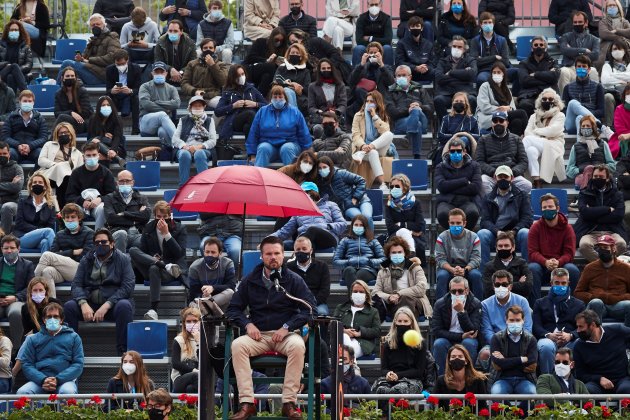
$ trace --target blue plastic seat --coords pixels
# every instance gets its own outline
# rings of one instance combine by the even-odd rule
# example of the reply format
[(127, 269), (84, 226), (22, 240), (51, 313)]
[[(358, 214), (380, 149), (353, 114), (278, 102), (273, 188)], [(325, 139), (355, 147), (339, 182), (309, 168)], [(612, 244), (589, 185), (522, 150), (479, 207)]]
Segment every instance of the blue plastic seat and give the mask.
[(34, 109), (40, 112), (50, 112), (54, 111), (55, 101), (55, 95), (60, 88), (60, 85), (43, 85), (28, 85), (28, 89), (32, 91), (35, 96), (35, 100)]
[(156, 191), (160, 186), (160, 162), (152, 161), (133, 161), (127, 163), (126, 169), (132, 172), (134, 179), (134, 188), (139, 191)]
[(55, 56), (52, 60), (52, 64), (61, 64), (65, 60), (70, 60), (74, 59), (77, 50), (83, 52), (87, 45), (87, 41), (83, 39), (58, 39), (56, 42), (55, 52)]
[(565, 189), (553, 188), (544, 188), (542, 189), (531, 189), (531, 205), (533, 213), (534, 220), (539, 220), (542, 216), (542, 212), (540, 200), (541, 197), (546, 194), (553, 194), (559, 201), (560, 208), (560, 212), (568, 216), (568, 194)]
[(412, 190), (426, 190), (428, 187), (428, 161), (424, 160), (410, 159), (400, 159), (392, 161), (392, 175), (401, 173), (406, 175), (410, 180)]
[(134, 350), (141, 354), (144, 359), (161, 359), (167, 355), (167, 323), (156, 321), (135, 321), (128, 324), (127, 328), (128, 338), (128, 343), (127, 350)]
[[(175, 209), (171, 207), (172, 214), (174, 219), (182, 221), (195, 221), (199, 217), (199, 213), (195, 212), (182, 212)], [(177, 190), (164, 190), (163, 197), (165, 201), (170, 202), (176, 194)]]
[(223, 167), (228, 166), (241, 165), (245, 166), (249, 165), (248, 160), (221, 160), (217, 162), (217, 167)]
[(253, 271), (254, 267), (261, 263), (261, 255), (260, 251), (256, 250), (257, 251), (243, 251), (242, 259), (243, 257), (242, 265), (242, 269), (241, 278), (247, 275)]
[(531, 53), (531, 42), (534, 36), (518, 36), (516, 39), (516, 56), (517, 60), (521, 61), (526, 59)]
[(367, 189), (366, 192), (371, 202), (373, 210), (373, 220), (378, 221), (383, 220), (384, 215), (383, 202), (383, 191), (380, 189)]

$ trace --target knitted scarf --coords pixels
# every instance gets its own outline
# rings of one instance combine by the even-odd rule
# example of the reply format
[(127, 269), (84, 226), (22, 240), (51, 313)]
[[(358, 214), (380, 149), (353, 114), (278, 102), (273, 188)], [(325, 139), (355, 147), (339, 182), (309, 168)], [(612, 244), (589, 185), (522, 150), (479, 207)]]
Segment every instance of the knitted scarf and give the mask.
[(586, 144), (586, 145), (588, 149), (589, 157), (591, 157), (595, 150), (595, 149), (599, 148), (598, 142), (597, 140), (593, 135), (585, 137), (580, 134), (578, 134), (578, 142), (581, 143)]
[(408, 210), (412, 208), (415, 202), (415, 197), (410, 189), (410, 191), (407, 194), (397, 199), (394, 198), (390, 195), (388, 202), (389, 207), (398, 212)]

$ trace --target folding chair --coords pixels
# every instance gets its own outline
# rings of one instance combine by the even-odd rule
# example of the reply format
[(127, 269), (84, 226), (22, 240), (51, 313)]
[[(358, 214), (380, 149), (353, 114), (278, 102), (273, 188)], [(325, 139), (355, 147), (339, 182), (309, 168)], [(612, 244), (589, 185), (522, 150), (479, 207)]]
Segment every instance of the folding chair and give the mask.
[(152, 161), (133, 161), (127, 163), (126, 169), (133, 173), (134, 181), (134, 188), (140, 191), (156, 191), (160, 186), (160, 162)]
[(144, 359), (161, 359), (167, 355), (167, 343), (168, 339), (167, 332), (167, 325), (165, 322), (153, 321), (135, 321), (128, 324), (127, 328), (128, 340), (127, 350), (134, 350), (141, 354)]

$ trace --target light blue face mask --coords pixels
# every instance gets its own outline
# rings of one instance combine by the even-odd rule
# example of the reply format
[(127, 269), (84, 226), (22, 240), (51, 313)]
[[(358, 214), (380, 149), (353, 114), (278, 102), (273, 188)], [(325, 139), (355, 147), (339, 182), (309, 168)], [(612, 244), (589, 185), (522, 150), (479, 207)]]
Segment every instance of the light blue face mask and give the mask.
[(399, 77), (395, 80), (397, 84), (400, 88), (405, 89), (409, 86), (409, 83), (407, 77)]
[(119, 185), (118, 188), (121, 195), (127, 196), (132, 193), (132, 186), (128, 185)]
[(20, 36), (20, 32), (18, 31), (9, 31), (8, 33), (8, 37), (10, 41), (14, 42), (18, 40)]
[(212, 10), (210, 13), (211, 18), (217, 20), (219, 20), (223, 18), (223, 14), (221, 10)]
[(324, 178), (328, 177), (330, 173), (330, 169), (328, 168), (321, 168), (323, 169), (319, 169), (319, 173), (320, 177)]
[(366, 112), (373, 108), (374, 108), (377, 106), (373, 103), (367, 103), (365, 106), (365, 110)]
[(112, 112), (112, 110), (111, 106), (103, 106), (100, 108), (100, 112), (102, 116), (106, 118), (110, 116)]
[(401, 264), (404, 262), (405, 258), (404, 254), (396, 253), (398, 254), (392, 254), (390, 255), (390, 259), (393, 264)]
[(65, 226), (68, 230), (72, 231), (76, 230), (79, 226), (79, 222), (77, 221), (73, 221), (67, 222), (69, 221), (64, 221), (64, 224)]
[(620, 10), (616, 7), (608, 7), (607, 9), (607, 13), (609, 16), (613, 16), (613, 17), (618, 15), (619, 11)]
[(286, 102), (284, 99), (272, 99), (271, 102), (273, 107), (278, 110), (282, 109), (285, 106)]
[(509, 333), (513, 335), (517, 335), (521, 333), (523, 328), (523, 323), (521, 322), (516, 322), (512, 323), (507, 323), (507, 328)]
[(180, 36), (178, 33), (168, 33), (168, 37), (169, 41), (173, 42), (177, 42), (179, 40)]
[(48, 318), (45, 323), (46, 327), (47, 330), (53, 332), (59, 330), (61, 323), (60, 325), (60, 320), (55, 318)]
[(86, 158), (85, 161), (85, 165), (89, 167), (93, 167), (97, 166), (99, 161), (98, 157), (94, 157), (92, 158)]
[(463, 231), (463, 226), (449, 226), (449, 230), (452, 235), (457, 236), (461, 235)]
[(154, 75), (153, 78), (154, 83), (160, 85), (164, 84), (166, 80), (166, 77), (163, 75)]
[(398, 187), (395, 187), (391, 189), (390, 192), (393, 198), (397, 199), (401, 197), (403, 194), (402, 188)]
[(483, 24), (482, 27), (483, 32), (486, 33), (491, 33), (493, 30), (493, 24)]
[(353, 233), (358, 236), (362, 236), (364, 234), (365, 230), (365, 228), (361, 226), (353, 226)]
[(581, 67), (580, 68), (576, 68), (576, 73), (577, 77), (581, 78), (585, 78), (588, 74), (588, 69)]
[(23, 112), (28, 113), (32, 111), (34, 106), (34, 104), (30, 102), (22, 102), (24, 103), (20, 103), (20, 108)]
[(451, 6), (451, 11), (454, 13), (459, 14), (463, 12), (463, 5), (457, 4), (455, 4)]

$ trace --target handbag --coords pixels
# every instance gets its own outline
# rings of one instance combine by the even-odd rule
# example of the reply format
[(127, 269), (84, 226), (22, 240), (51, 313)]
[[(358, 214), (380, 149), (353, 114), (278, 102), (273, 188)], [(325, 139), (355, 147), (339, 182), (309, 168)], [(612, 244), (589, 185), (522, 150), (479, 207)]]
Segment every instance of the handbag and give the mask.
[(356, 86), (356, 88), (360, 88), (363, 89), (368, 92), (371, 92), (375, 90), (377, 86), (375, 81), (365, 78), (361, 78), (359, 82)]
[(135, 152), (135, 159), (139, 161), (155, 161), (159, 160), (160, 153), (163, 149), (161, 147), (153, 146), (145, 147), (140, 149)]

